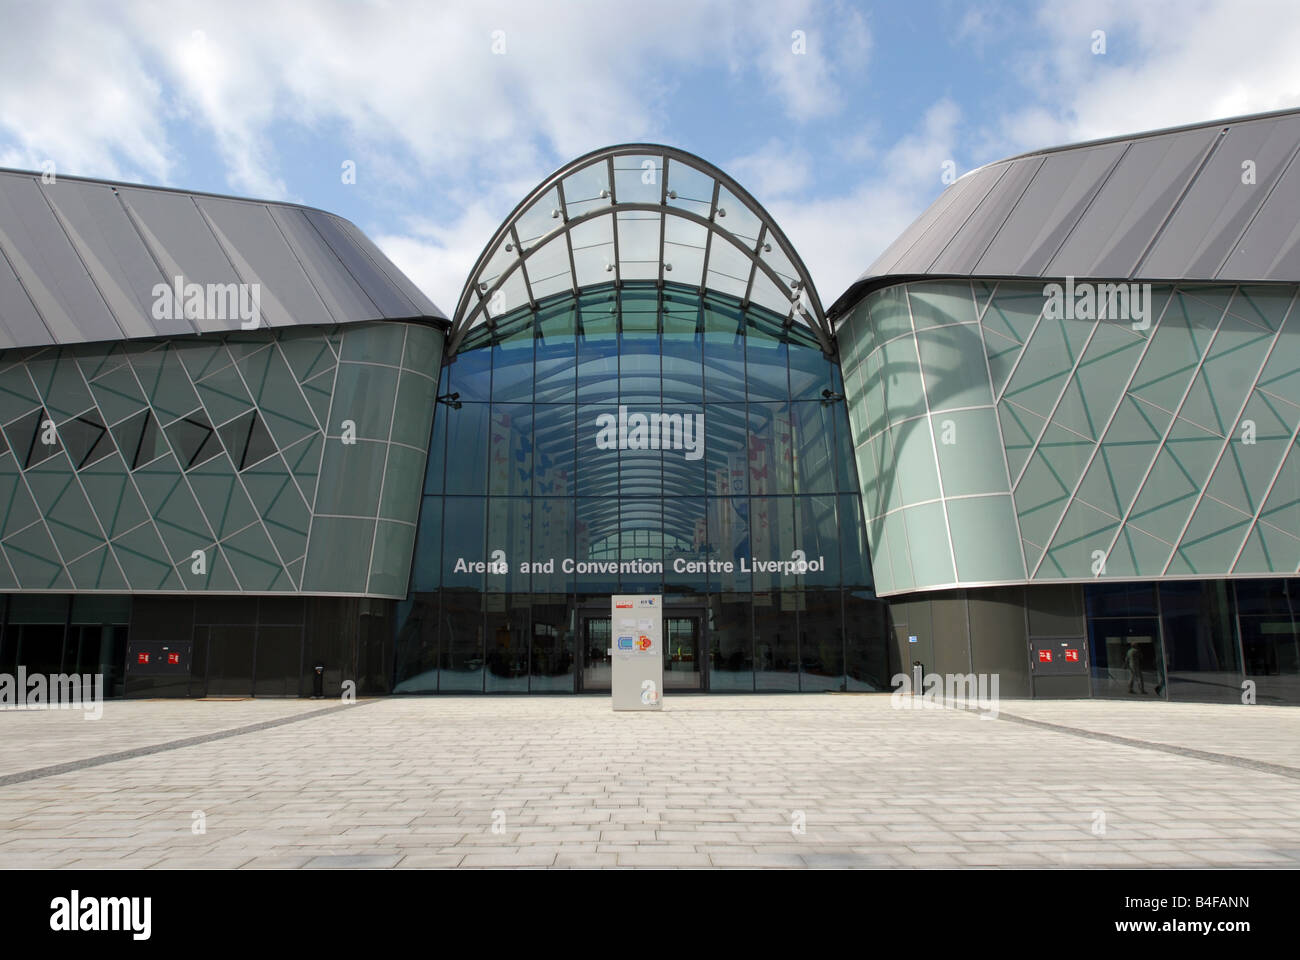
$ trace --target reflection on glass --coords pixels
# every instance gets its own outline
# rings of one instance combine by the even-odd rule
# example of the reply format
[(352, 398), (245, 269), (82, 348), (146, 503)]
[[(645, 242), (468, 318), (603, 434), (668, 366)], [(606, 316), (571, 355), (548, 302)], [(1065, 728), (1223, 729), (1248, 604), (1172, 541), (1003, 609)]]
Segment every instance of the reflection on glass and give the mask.
[[(440, 390), (461, 390), (461, 410), (439, 404), (411, 582), (417, 591), (397, 624), (395, 683), (402, 690), (608, 690), (608, 597), (617, 592), (662, 592), (669, 598), (667, 684), (676, 689), (887, 689), (883, 607), (873, 594), (845, 402), (825, 401), (823, 390), (842, 393), (836, 370), (808, 332), (759, 306), (673, 282), (637, 284), (624, 275), (621, 289), (610, 283), (555, 295), (474, 330)], [(701, 457), (684, 442), (639, 443), (636, 414), (667, 423), (703, 423)], [(789, 562), (796, 549), (825, 566), (802, 573), (753, 566)], [(509, 569), (484, 573), (456, 563), (490, 562), (499, 549)], [(685, 249), (675, 249), (676, 266), (686, 269)], [(859, 589), (841, 604), (840, 586)], [(680, 248), (684, 236), (665, 237)]]

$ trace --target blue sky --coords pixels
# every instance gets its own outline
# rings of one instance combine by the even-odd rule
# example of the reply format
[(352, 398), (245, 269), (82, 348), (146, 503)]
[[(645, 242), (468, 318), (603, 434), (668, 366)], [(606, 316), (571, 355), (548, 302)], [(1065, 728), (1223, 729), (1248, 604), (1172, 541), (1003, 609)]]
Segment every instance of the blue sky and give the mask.
[[(120, 179), (309, 204), (346, 216), (368, 233), (445, 310), (452, 309), (469, 268), (497, 225), (530, 188), (571, 157), (611, 143), (652, 140), (687, 149), (724, 168), (756, 195), (789, 234), (828, 304), (941, 192), (946, 161), (960, 173), (1003, 156), (1073, 141), (1300, 105), (1300, 21), (1290, 0), (1144, 0), (1140, 2), (819, 2), (812, 0), (466, 3), (248, 0), (202, 3), (189, 0), (0, 0), (0, 166)], [(342, 183), (342, 163), (356, 162), (356, 184)]]

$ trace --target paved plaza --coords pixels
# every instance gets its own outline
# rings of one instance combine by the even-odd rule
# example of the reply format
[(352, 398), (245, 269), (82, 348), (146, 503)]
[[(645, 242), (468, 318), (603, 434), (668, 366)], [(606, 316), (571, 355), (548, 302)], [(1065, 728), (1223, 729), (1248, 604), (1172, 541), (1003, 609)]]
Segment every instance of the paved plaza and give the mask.
[(889, 695), (675, 696), (661, 713), (612, 713), (608, 698), (394, 698), (345, 704), (298, 700), (108, 702), (96, 722), (72, 711), (0, 712), (0, 868), (499, 867), (503, 866), (840, 867), (1300, 867), (1300, 708), (1093, 701), (1003, 701), (996, 720), (963, 709), (893, 710)]

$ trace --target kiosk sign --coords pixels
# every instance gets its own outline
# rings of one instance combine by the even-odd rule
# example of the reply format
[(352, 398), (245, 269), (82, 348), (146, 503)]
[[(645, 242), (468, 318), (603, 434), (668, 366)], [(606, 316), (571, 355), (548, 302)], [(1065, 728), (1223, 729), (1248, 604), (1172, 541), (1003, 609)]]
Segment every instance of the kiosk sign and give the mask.
[(613, 637), (611, 690), (613, 710), (658, 710), (662, 708), (663, 665), (662, 616), (662, 595), (616, 595), (612, 597), (611, 606)]

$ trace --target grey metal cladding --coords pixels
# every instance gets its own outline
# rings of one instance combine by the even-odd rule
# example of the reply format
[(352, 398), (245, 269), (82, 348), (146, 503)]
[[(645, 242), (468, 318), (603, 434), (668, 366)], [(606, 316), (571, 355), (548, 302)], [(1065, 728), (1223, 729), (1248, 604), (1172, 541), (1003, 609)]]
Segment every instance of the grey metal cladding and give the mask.
[[(1201, 277), (1217, 276), (1220, 265), (1234, 247), (1246, 225), (1294, 155), (1300, 142), (1300, 116), (1269, 122), (1244, 123), (1232, 126), (1220, 139), (1219, 145), (1191, 186), (1141, 267), (1147, 275)], [(1258, 279), (1262, 277), (1241, 277), (1233, 279)], [(1254, 164), (1251, 172), (1243, 164)]]
[(49, 345), (54, 342), (52, 335), (44, 325), (33, 303), (12, 269), (3, 250), (5, 242), (0, 239), (0, 347)]
[[(129, 337), (149, 337), (158, 335), (158, 323), (152, 319), (152, 289), (162, 278), (154, 261), (117, 196), (102, 187), (65, 179), (54, 184), (42, 184), (41, 190), (62, 221), (62, 227), (77, 250), (125, 335)], [(183, 319), (173, 332), (192, 333), (192, 329)]]
[(368, 254), (355, 243), (334, 217), (315, 211), (305, 211), (308, 220), (313, 224), (348, 271), (379, 309), (383, 316), (398, 318), (418, 316), (420, 312), (413, 302), (392, 284)]
[(945, 273), (978, 259), (992, 240), (985, 226), (989, 222), (1004, 222), (1034, 178), (1041, 163), (1030, 162), (1010, 166), (984, 198), (974, 213), (959, 230), (932, 265), (931, 270), (936, 273)]
[(1037, 175), (1017, 204), (1000, 224), (992, 224), (997, 234), (974, 267), (975, 271), (996, 274), (1037, 276), (1041, 274), (1092, 201), (1123, 151), (1123, 145), (1110, 145), (1095, 150), (1071, 152), (1047, 156)]
[(936, 219), (902, 258), (902, 262), (919, 265), (924, 264), (922, 271), (927, 272), (957, 231), (961, 228), (979, 207), (982, 201), (1006, 172), (1006, 167), (986, 167), (971, 174), (969, 187), (954, 199), (941, 217)]
[(1068, 276), (1155, 281), (1294, 282), (1300, 278), (1300, 110), (1286, 110), (1068, 146), (1016, 157), (980, 168), (949, 187), (867, 270), (830, 308), (832, 319), (843, 315), (866, 291), (899, 279), (929, 275), (1032, 279)]
[(1235, 249), (1229, 256), (1221, 271), (1224, 275), (1233, 276), (1244, 272), (1244, 266), (1239, 266), (1237, 261), (1254, 263), (1267, 276), (1300, 277), (1300, 158), (1293, 158), (1270, 195), (1264, 208), (1269, 216), (1256, 215)]
[(238, 272), (248, 282), (261, 283), (261, 314), (267, 325), (272, 327), (290, 324), (330, 324), (333, 318), (265, 205), (206, 197), (197, 199), (198, 205)]
[(85, 339), (107, 340), (119, 338), (123, 335), (34, 179), (0, 178), (0, 246), (49, 333), (58, 343), (80, 338), (81, 329), (88, 331)]
[(433, 302), (391, 262), (365, 234), (353, 224), (348, 221), (333, 215), (328, 215), (361, 250), (370, 258), (386, 279), (402, 293), (411, 303), (415, 312), (410, 316), (442, 316), (441, 312)]
[(1199, 162), (1218, 135), (1217, 128), (1171, 137), (1138, 141), (1130, 145), (1108, 179), (1105, 187), (1090, 205), (1046, 270), (1048, 276), (1065, 276), (1072, 264), (1091, 263), (1090, 276), (1126, 276), (1138, 262), (1156, 232), (1167, 217)]
[(236, 330), (244, 320), (239, 315), (191, 320), (179, 315), (154, 317), (155, 289), (159, 283), (171, 287), (178, 276), (186, 284), (259, 284), (261, 319), (268, 326), (344, 323), (421, 318), (446, 322), (446, 316), (354, 226), (341, 218), (299, 206), (68, 177), (49, 182), (31, 172), (0, 170), (0, 348), (100, 342)]

